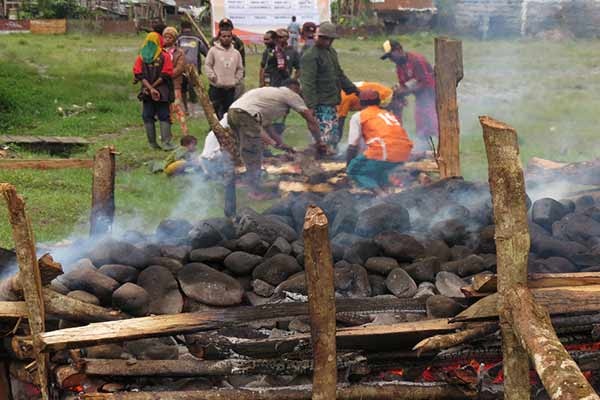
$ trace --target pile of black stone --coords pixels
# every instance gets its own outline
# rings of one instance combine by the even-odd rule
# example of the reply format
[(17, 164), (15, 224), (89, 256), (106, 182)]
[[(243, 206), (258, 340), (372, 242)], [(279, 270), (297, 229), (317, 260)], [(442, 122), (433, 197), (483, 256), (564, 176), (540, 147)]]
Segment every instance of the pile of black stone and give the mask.
[[(323, 196), (307, 193), (287, 196), (262, 213), (247, 209), (241, 210), (233, 221), (226, 218), (207, 219), (194, 224), (184, 220), (164, 220), (151, 236), (132, 231), (121, 240), (105, 239), (100, 241), (64, 275), (53, 281), (53, 289), (88, 302), (118, 308), (134, 316), (175, 313), (238, 305), (260, 305), (285, 301), (306, 301), (302, 231), (306, 207), (311, 203), (320, 206), (328, 216), (335, 269), (335, 287), (337, 296), (358, 298), (378, 296), (395, 296), (401, 298), (427, 298), (428, 315), (432, 317), (453, 316), (465, 307), (461, 287), (468, 286), (471, 276), (486, 271), (495, 272), (496, 262), (491, 200), (487, 185), (456, 179), (449, 179), (382, 198), (340, 190)], [(600, 205), (589, 195), (574, 200), (539, 199), (530, 208), (532, 245), (530, 259), (530, 272), (600, 271)]]

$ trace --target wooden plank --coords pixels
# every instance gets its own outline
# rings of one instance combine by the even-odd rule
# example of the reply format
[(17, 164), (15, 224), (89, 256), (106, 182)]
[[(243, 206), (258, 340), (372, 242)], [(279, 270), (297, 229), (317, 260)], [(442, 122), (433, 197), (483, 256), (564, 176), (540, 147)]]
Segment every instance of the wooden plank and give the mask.
[(335, 398), (337, 381), (336, 346), (335, 290), (333, 260), (329, 238), (328, 221), (323, 210), (311, 204), (306, 211), (303, 229), (303, 235), (305, 247), (305, 274), (308, 293), (314, 368), (313, 375), (313, 400), (326, 400)]
[(35, 248), (35, 241), (30, 221), (25, 212), (25, 204), (22, 198), (18, 196), (15, 187), (6, 183), (1, 183), (0, 190), (7, 203), (9, 218), (12, 228), (21, 283), (28, 312), (29, 325), (33, 338), (33, 347), (37, 364), (37, 374), (40, 384), (41, 395), (43, 400), (49, 400), (48, 371), (48, 355), (40, 352), (40, 336), (45, 330), (45, 310), (42, 292), (41, 278)]
[[(575, 313), (596, 312), (600, 312), (600, 285), (592, 285), (590, 286), (581, 286), (531, 289), (533, 296), (539, 304), (547, 308), (551, 315)], [(499, 297), (497, 292), (481, 299), (452, 319), (454, 321), (467, 321), (494, 318), (498, 317), (498, 305)]]
[(66, 19), (41, 19), (37, 20), (30, 20), (30, 30), (32, 34), (42, 34), (46, 35), (57, 34), (65, 34), (67, 31), (67, 23)]
[[(600, 272), (579, 272), (575, 273), (536, 273), (528, 275), (527, 287), (532, 288), (544, 288), (568, 286), (577, 286), (600, 285)], [(496, 291), (497, 287), (497, 276), (494, 274), (479, 274), (474, 277), (472, 287), (475, 291), (485, 293), (491, 293)]]
[(21, 301), (2, 301), (0, 304), (0, 319), (9, 318), (27, 318), (27, 307), (25, 302)]
[(439, 148), (437, 160), (440, 168), (440, 178), (461, 176), (460, 161), (460, 134), (457, 95), (457, 87), (463, 76), (462, 41), (438, 36), (435, 40), (435, 78), (436, 104), (439, 126)]
[[(226, 327), (243, 326), (255, 321), (272, 320), (291, 320), (295, 318), (308, 316), (308, 305), (304, 303), (283, 303), (256, 307), (234, 307), (221, 310), (214, 310), (203, 312), (145, 317), (112, 322), (94, 323), (86, 326), (47, 332), (41, 335), (42, 351), (53, 351), (70, 348), (76, 348), (105, 343), (117, 342), (155, 336), (163, 336), (212, 330)], [(425, 315), (425, 302), (421, 299), (383, 299), (365, 298), (363, 299), (336, 299), (336, 306), (337, 315), (346, 313), (361, 314), (371, 314), (384, 311), (414, 313)]]
[(0, 160), (0, 169), (7, 169), (11, 170), (22, 169), (34, 169), (45, 170), (56, 169), (79, 168), (93, 168), (93, 160), (81, 159), (56, 159), (34, 160), (25, 160), (7, 159), (5, 160)]

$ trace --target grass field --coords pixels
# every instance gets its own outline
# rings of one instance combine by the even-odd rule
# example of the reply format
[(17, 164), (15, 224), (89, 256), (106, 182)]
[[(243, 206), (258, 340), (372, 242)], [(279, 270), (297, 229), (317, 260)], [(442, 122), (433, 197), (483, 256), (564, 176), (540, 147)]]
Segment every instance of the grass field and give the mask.
[[(116, 196), (118, 220), (139, 222), (145, 228), (152, 230), (161, 219), (171, 215), (189, 215), (193, 219), (220, 214), (221, 192), (212, 185), (197, 187), (190, 193), (190, 181), (149, 174), (144, 162), (164, 158), (164, 153), (149, 150), (142, 127), (139, 102), (135, 99), (137, 88), (131, 84), (131, 66), (142, 37), (129, 36), (91, 36), (70, 34), (63, 36), (8, 35), (0, 41), (0, 133), (72, 136), (94, 139), (94, 145), (77, 157), (92, 157), (98, 147), (113, 143), (119, 152)], [(598, 127), (600, 101), (600, 41), (549, 42), (528, 40), (483, 42), (466, 39), (464, 43), (465, 77), (459, 88), (462, 141), (461, 146), (464, 174), (469, 179), (485, 179), (487, 173), (478, 115), (488, 114), (512, 124), (519, 131), (523, 161), (534, 155), (564, 161), (576, 161), (597, 157), (600, 140)], [(38, 241), (60, 240), (73, 232), (86, 232), (90, 203), (91, 173), (85, 170), (39, 171), (0, 171), (0, 181), (12, 182), (25, 197)], [(379, 60), (381, 37), (366, 40), (344, 39), (336, 42), (342, 65), (351, 79), (380, 81), (392, 85), (395, 80), (393, 64)], [(418, 34), (401, 38), (408, 49), (420, 52), (433, 59), (433, 35)], [(288, 120), (289, 129), (286, 136), (289, 143), (299, 146), (308, 143), (308, 136), (301, 120), (294, 116)], [(58, 106), (82, 105), (93, 102), (94, 110), (64, 119), (56, 110)], [(248, 59), (246, 84), (248, 88), (257, 86), (259, 55), (251, 54)], [(12, 241), (3, 205), (0, 209), (0, 246), (12, 246)], [(203, 119), (190, 120), (191, 133), (202, 139), (206, 135), (207, 125)], [(407, 131), (414, 132), (412, 109), (405, 113)], [(47, 156), (16, 149), (21, 158), (38, 158)], [(249, 204), (242, 194), (240, 203)]]

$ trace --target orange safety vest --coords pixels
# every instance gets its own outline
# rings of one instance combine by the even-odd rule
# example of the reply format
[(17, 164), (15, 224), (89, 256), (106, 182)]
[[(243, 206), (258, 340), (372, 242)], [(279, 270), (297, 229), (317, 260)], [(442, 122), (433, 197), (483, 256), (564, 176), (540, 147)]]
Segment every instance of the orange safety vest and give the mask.
[(367, 147), (363, 155), (368, 159), (392, 162), (404, 162), (409, 158), (413, 145), (406, 132), (398, 120), (392, 113), (382, 109), (377, 106), (369, 106), (360, 112), (360, 119), (362, 136)]

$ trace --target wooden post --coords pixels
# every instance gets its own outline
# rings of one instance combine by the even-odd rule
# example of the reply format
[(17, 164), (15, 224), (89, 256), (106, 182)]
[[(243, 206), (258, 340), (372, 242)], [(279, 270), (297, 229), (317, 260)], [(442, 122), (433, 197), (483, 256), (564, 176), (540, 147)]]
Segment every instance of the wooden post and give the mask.
[(38, 262), (35, 249), (35, 241), (30, 221), (25, 212), (25, 204), (22, 198), (18, 196), (15, 187), (7, 183), (1, 183), (0, 189), (7, 203), (9, 218), (12, 228), (22, 288), (28, 311), (29, 325), (33, 339), (33, 345), (37, 368), (36, 372), (40, 383), (41, 394), (43, 400), (49, 400), (48, 377), (48, 355), (41, 352), (40, 339), (39, 335), (45, 331), (45, 312), (42, 294), (41, 276), (38, 267)]
[(337, 371), (336, 360), (336, 321), (333, 262), (328, 231), (328, 221), (324, 212), (318, 207), (311, 205), (306, 212), (304, 225), (305, 265), (311, 327), (311, 334), (314, 364), (312, 400), (330, 400), (336, 398)]
[(463, 76), (462, 45), (461, 41), (438, 36), (435, 40), (435, 74), (436, 104), (439, 128), (439, 150), (436, 156), (440, 170), (441, 178), (461, 176), (460, 163), (460, 133), (457, 98), (457, 87)]
[(90, 236), (101, 235), (110, 231), (114, 219), (115, 203), (114, 195), (116, 167), (115, 158), (115, 150), (113, 146), (108, 146), (100, 149), (96, 154), (94, 158), (92, 189), (92, 206), (90, 220)]
[(489, 184), (492, 197), (495, 226), (495, 237), (497, 253), (497, 267), (499, 302), (499, 313), (502, 336), (505, 399), (526, 399), (530, 398), (529, 365), (527, 353), (518, 342), (509, 322), (507, 292), (519, 285), (527, 286), (527, 263), (530, 246), (530, 239), (528, 227), (524, 178), (520, 160), (517, 133), (512, 127), (488, 117), (480, 117), (488, 160)]
[(547, 311), (535, 301), (531, 293), (526, 287), (518, 286), (514, 288), (510, 288), (507, 294), (510, 303), (509, 316), (513, 330), (520, 342), (527, 351), (542, 382), (548, 394), (551, 399), (572, 400), (584, 399), (589, 400), (600, 400), (600, 398), (583, 375), (578, 366), (563, 346), (556, 334)]

